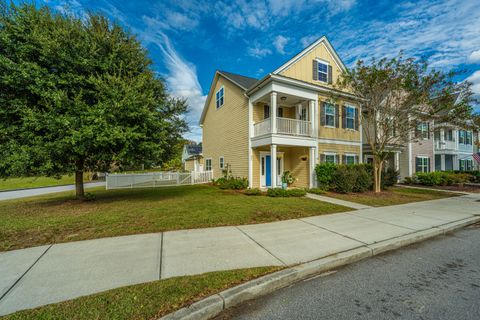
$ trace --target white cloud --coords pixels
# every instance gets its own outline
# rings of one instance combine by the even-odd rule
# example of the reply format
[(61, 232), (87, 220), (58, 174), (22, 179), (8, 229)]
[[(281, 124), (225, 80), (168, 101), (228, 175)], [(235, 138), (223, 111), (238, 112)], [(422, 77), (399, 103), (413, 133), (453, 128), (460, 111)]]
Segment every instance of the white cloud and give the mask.
[(301, 38), (300, 41), (302, 48), (304, 48), (311, 44), (321, 36), (315, 35), (309, 35), (311, 36), (306, 36)]
[(468, 61), (469, 59), (469, 62), (475, 63), (480, 62), (480, 50), (475, 50), (477, 51), (473, 51), (470, 55)]
[(249, 47), (247, 50), (247, 55), (257, 58), (262, 58), (266, 56), (271, 54), (272, 52), (271, 50), (267, 48), (262, 48), (258, 43), (253, 46), (254, 47)]
[(281, 35), (279, 35), (274, 39), (273, 43), (278, 53), (283, 54), (281, 55), (285, 54), (285, 47), (287, 44), (289, 40), (289, 39)]
[(466, 80), (472, 83), (473, 83), (472, 90), (474, 93), (476, 97), (480, 99), (480, 70), (478, 70), (473, 73), (473, 74), (469, 76)]

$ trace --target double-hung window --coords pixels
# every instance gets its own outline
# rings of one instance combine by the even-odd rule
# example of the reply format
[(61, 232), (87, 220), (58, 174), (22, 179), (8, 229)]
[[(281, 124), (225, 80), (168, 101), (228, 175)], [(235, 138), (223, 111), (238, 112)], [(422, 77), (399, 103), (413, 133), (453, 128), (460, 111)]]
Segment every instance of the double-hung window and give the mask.
[(445, 131), (445, 140), (448, 141), (454, 141), (453, 134), (453, 130), (449, 129)]
[(220, 157), (219, 158), (219, 165), (220, 169), (224, 169), (225, 167), (224, 161), (224, 157), (222, 156)]
[(324, 82), (328, 82), (328, 64), (318, 61), (317, 62), (317, 68), (318, 76), (318, 80)]
[(356, 155), (351, 155), (347, 154), (346, 156), (345, 154), (345, 164), (349, 165), (357, 163), (356, 162)]
[(430, 161), (431, 160), (427, 157), (416, 157), (416, 172), (421, 172), (426, 173), (430, 171), (430, 165), (429, 167)]
[(212, 159), (209, 158), (205, 160), (205, 170), (207, 171), (211, 171), (212, 169)]
[(350, 106), (348, 106), (345, 108), (346, 114), (346, 118), (345, 122), (346, 128), (351, 129), (355, 129), (355, 108)]
[(325, 154), (324, 159), (325, 157), (325, 163), (331, 163), (335, 164), (336, 162), (336, 155), (334, 154)]
[(327, 103), (326, 105), (325, 103), (325, 125), (328, 126), (335, 127), (335, 106), (332, 104)]
[(461, 159), (459, 161), (459, 170), (462, 171), (471, 171), (473, 166), (472, 161), (473, 160)]
[(221, 87), (216, 93), (216, 108), (218, 109), (224, 105), (224, 87)]
[(418, 134), (419, 138), (425, 139), (429, 139), (429, 126), (428, 122), (421, 122), (418, 126)]
[(472, 139), (473, 141), (472, 132), (470, 131), (460, 130), (459, 133), (459, 143), (462, 144), (468, 145), (472, 145)]
[(463, 130), (461, 130), (458, 132), (459, 138), (459, 143), (462, 144), (466, 144), (466, 140), (465, 133), (467, 133)]

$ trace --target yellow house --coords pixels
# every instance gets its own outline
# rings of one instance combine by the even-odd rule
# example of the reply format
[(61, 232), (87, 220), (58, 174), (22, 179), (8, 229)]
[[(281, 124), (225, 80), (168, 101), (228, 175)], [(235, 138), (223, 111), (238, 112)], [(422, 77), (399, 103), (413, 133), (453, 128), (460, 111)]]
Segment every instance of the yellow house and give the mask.
[(206, 171), (212, 170), (215, 178), (221, 177), (227, 167), (234, 176), (247, 177), (250, 187), (269, 187), (281, 185), (281, 175), (289, 170), (296, 180), (294, 186), (311, 187), (315, 185), (314, 167), (319, 162), (356, 163), (361, 161), (362, 147), (361, 123), (359, 123), (360, 99), (346, 91), (339, 91), (332, 85), (346, 68), (326, 37), (321, 37), (278, 68), (261, 79), (257, 79), (221, 71), (216, 71), (200, 120), (203, 132), (203, 145), (204, 167)]

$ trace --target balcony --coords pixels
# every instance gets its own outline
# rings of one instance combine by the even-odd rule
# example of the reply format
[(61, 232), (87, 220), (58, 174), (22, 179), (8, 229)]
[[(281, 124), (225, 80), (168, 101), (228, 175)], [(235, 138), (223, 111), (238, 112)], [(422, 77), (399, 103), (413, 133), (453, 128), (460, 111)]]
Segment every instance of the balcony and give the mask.
[[(294, 136), (313, 137), (312, 125), (310, 121), (299, 120), (295, 119), (276, 117), (276, 134)], [(272, 123), (270, 117), (264, 120), (254, 124), (254, 137), (260, 136), (273, 133), (272, 128)]]
[(440, 151), (455, 151), (456, 149), (456, 145), (455, 141), (439, 140), (435, 140), (435, 150)]

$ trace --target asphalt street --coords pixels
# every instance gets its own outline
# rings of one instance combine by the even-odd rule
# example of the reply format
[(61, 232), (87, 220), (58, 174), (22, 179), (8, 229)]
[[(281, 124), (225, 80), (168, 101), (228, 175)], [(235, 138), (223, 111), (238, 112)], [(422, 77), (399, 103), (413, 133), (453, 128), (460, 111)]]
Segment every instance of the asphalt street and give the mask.
[(447, 236), (440, 237), (390, 253), (374, 257), (329, 273), (306, 280), (262, 298), (251, 301), (221, 314), (217, 319), (396, 319), (430, 319), (434, 320), (447, 319), (480, 320), (480, 225), (476, 225)]

